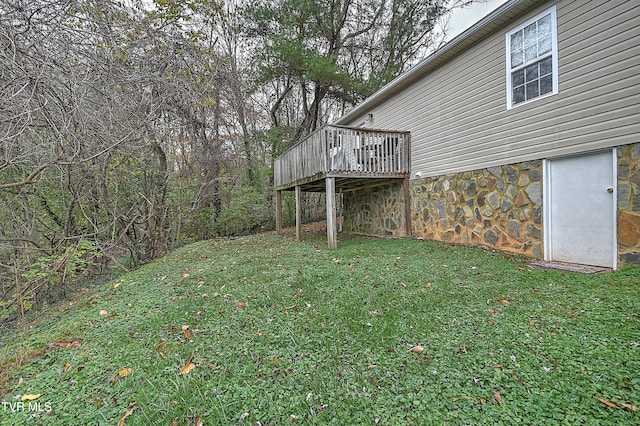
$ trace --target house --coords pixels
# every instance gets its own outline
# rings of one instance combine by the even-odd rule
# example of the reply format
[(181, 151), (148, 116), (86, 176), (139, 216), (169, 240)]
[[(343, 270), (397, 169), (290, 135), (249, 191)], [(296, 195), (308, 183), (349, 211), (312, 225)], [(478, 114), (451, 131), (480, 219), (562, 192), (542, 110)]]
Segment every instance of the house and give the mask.
[[(541, 259), (615, 268), (625, 263), (640, 263), (640, 5), (634, 1), (612, 0), (574, 1), (509, 0), (476, 24), (360, 104), (334, 123), (334, 139), (344, 139), (338, 130), (354, 132), (349, 152), (351, 162), (341, 157), (336, 163), (360, 164), (353, 155), (363, 147), (373, 151), (367, 143), (375, 129), (398, 129), (408, 141), (403, 159), (409, 166), (396, 176), (385, 175), (385, 168), (365, 185), (366, 177), (351, 178), (343, 172), (344, 230), (366, 234), (421, 237), (426, 239), (485, 246)], [(331, 142), (323, 142), (326, 170), (305, 178), (325, 183), (328, 202), (328, 216), (332, 216), (335, 178), (332, 174)], [(297, 178), (277, 180), (276, 192), (290, 189), (304, 190), (308, 183)], [(373, 145), (396, 146), (393, 132), (387, 133)], [(376, 163), (390, 160), (376, 148), (373, 152)], [(332, 231), (328, 230), (331, 247)]]

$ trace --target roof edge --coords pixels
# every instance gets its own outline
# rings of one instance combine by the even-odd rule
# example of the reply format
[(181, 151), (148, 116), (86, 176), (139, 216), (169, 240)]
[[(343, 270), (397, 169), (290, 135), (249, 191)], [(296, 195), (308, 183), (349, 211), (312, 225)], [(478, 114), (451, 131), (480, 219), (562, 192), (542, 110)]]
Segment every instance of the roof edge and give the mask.
[(542, 2), (534, 0), (509, 0), (498, 7), (437, 50), (397, 77), (367, 98), (332, 124), (339, 125), (345, 125), (357, 117), (364, 114), (373, 108), (379, 105), (415, 82), (437, 66), (440, 60), (444, 59), (472, 45), (477, 41), (473, 37), (488, 29), (492, 30), (502, 25), (501, 18), (514, 11), (521, 13), (523, 7), (527, 9), (531, 6)]

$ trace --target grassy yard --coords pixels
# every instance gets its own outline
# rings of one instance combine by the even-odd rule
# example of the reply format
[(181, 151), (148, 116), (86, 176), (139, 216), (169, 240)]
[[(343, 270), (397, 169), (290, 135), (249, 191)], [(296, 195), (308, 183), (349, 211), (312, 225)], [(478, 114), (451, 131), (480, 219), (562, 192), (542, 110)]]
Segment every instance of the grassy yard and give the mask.
[(264, 235), (198, 243), (89, 292), (75, 302), (53, 309), (19, 333), (4, 334), (0, 344), (2, 403), (0, 424), (86, 425), (91, 424), (159, 425), (406, 424), (512, 425), (517, 424), (640, 424), (640, 267), (627, 267), (615, 273), (591, 275), (531, 269), (526, 262), (486, 250), (406, 239), (396, 240), (344, 237), (335, 252), (327, 251), (323, 235), (307, 235), (301, 244), (288, 237)]

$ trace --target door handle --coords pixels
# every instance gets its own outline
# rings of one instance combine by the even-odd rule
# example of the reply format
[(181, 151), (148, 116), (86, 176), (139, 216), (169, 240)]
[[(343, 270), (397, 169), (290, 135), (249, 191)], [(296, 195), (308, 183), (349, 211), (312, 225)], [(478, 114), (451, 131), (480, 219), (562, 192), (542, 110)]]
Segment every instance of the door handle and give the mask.
[(613, 193), (614, 189), (613, 187), (608, 187), (607, 190), (608, 193)]

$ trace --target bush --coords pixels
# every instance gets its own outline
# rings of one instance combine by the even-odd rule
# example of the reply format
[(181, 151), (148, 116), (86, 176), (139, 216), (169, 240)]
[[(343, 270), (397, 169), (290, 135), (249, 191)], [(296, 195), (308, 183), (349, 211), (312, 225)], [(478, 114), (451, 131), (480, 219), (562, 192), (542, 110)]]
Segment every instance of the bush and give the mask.
[(217, 218), (215, 229), (218, 235), (223, 236), (243, 235), (268, 228), (273, 219), (272, 216), (272, 206), (266, 196), (253, 188), (247, 187), (240, 187), (231, 191), (228, 201), (222, 208)]

